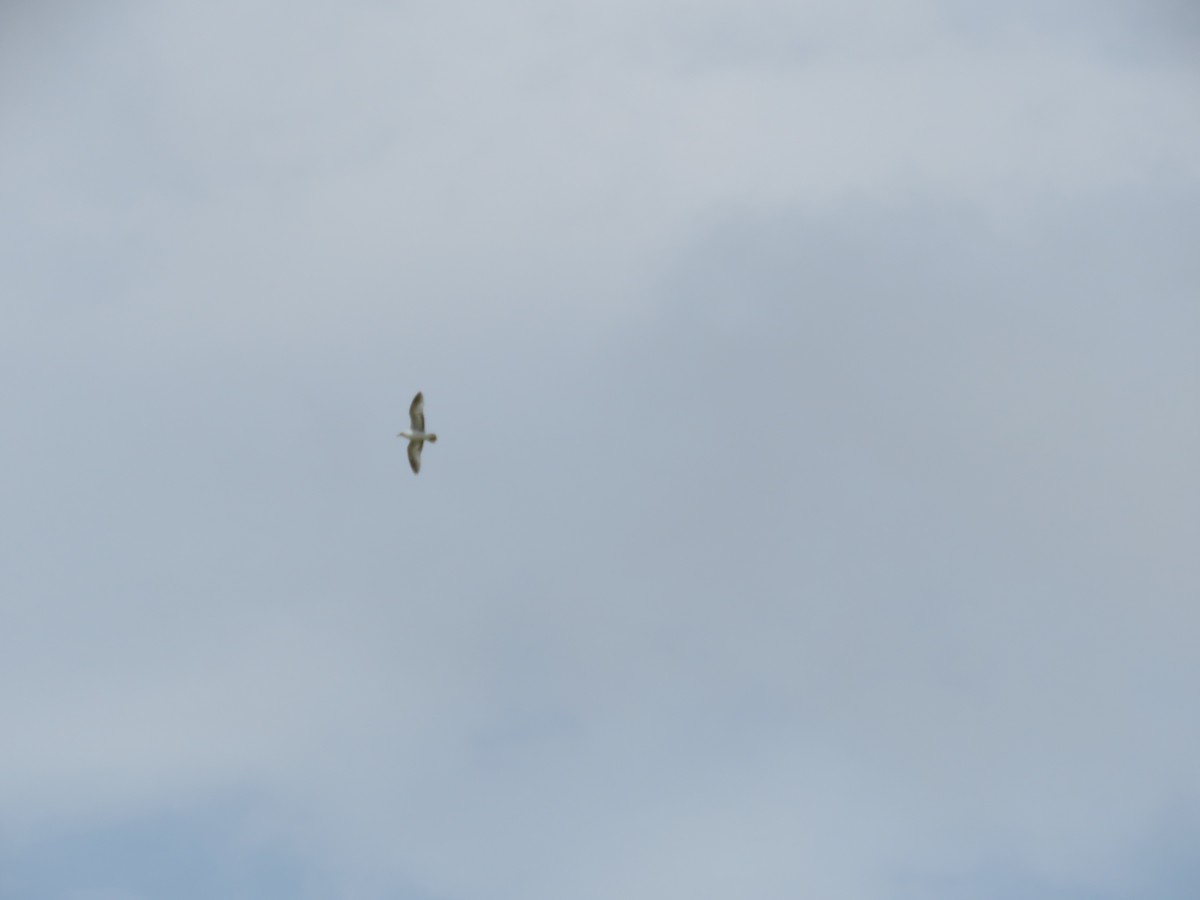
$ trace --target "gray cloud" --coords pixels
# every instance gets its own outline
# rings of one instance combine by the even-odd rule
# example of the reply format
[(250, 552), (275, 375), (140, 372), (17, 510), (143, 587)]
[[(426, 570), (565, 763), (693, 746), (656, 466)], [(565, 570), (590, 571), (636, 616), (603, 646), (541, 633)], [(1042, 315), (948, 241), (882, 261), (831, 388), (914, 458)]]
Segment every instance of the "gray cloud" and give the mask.
[[(671, 4), (559, 7), (232, 5), (202, 14), (128, 3), (103, 16), (22, 19), (23, 51), (0, 106), (4, 303), (0, 308), (0, 428), (10, 472), (0, 483), (0, 726), (6, 736), (0, 784), (5, 863), (31, 892), (150, 891), (150, 870), (68, 884), (45, 873), (100, 847), (155, 847), (148, 833), (203, 834), (176, 873), (229, 865), (220, 889), (362, 897), (819, 896), (879, 900), (915, 883), (960, 896), (999, 897), (1018, 889), (1108, 899), (1191, 879), (1162, 816), (1196, 797), (1194, 697), (1200, 446), (1196, 234), (1194, 70), (1147, 24), (1136, 60), (1108, 42), (1113, 19), (1087, 18), (1078, 41), (1062, 28), (1069, 5), (986, 23), (960, 5), (707, 4), (683, 17)], [(442, 438), (414, 480), (393, 437), (418, 387)], [(1126, 4), (1104, 14), (1147, 19)]]

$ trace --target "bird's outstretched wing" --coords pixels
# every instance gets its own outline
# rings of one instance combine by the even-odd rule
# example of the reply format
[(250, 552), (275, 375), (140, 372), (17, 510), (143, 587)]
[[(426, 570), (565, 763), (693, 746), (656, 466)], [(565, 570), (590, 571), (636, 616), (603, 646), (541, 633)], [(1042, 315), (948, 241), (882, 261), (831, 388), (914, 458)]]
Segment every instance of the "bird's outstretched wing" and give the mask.
[(407, 452), (410, 465), (414, 474), (420, 473), (421, 453), (424, 441), (410, 441), (408, 444)]
[(410, 407), (410, 417), (412, 430), (415, 432), (424, 432), (425, 426), (424, 413), (423, 392), (418, 392), (415, 396)]

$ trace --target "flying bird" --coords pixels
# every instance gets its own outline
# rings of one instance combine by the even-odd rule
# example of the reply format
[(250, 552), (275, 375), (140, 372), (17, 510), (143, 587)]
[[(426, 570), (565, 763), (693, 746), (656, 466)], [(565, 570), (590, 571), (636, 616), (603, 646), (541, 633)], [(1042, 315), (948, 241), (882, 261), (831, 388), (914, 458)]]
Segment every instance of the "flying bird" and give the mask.
[(422, 392), (418, 392), (411, 403), (409, 412), (411, 425), (411, 431), (402, 431), (396, 436), (407, 438), (409, 442), (407, 449), (408, 457), (412, 471), (416, 474), (420, 472), (421, 452), (425, 441), (432, 443), (437, 441), (437, 433), (425, 432), (424, 402)]

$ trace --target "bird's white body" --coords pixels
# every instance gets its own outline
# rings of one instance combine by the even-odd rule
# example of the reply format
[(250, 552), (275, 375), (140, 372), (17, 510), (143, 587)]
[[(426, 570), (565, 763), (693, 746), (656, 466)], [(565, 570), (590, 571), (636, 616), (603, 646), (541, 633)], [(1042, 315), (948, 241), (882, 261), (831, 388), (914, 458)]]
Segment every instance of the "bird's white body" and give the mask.
[(436, 433), (402, 431), (397, 436), (405, 438), (411, 441), (425, 441), (436, 442), (437, 438)]

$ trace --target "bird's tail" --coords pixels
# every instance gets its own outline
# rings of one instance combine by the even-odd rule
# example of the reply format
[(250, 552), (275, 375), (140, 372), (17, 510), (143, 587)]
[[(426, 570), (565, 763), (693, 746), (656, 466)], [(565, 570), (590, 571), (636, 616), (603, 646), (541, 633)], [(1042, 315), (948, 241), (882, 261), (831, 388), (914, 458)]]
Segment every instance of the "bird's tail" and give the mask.
[(431, 433), (425, 438), (431, 443), (435, 443), (438, 439), (436, 433)]

